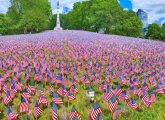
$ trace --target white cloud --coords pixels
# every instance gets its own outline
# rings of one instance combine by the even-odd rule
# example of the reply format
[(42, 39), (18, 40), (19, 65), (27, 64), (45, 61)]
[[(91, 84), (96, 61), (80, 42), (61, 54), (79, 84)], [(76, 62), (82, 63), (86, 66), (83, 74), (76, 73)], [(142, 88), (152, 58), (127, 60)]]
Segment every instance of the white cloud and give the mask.
[(141, 9), (142, 9), (148, 13), (148, 22), (151, 23), (159, 19), (160, 18), (161, 18), (165, 17), (165, 0), (132, 0), (133, 8), (134, 10)]
[[(60, 11), (61, 13), (64, 6), (66, 7), (73, 8), (73, 4), (76, 2), (80, 2), (85, 0), (59, 0), (60, 4)], [(56, 5), (58, 0), (49, 0), (51, 3), (52, 9), (54, 14), (55, 12), (56, 14), (57, 9), (57, 5)]]
[(9, 0), (0, 0), (0, 13), (6, 13), (9, 5), (10, 4)]

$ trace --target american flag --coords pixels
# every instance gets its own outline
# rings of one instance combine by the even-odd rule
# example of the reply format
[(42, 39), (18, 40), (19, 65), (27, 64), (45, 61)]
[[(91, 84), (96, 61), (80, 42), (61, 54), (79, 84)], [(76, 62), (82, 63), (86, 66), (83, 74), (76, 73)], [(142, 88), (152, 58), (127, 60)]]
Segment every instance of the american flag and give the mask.
[(57, 91), (58, 94), (62, 96), (67, 96), (67, 91), (65, 86), (63, 84), (62, 87), (60, 87)]
[(48, 106), (48, 102), (44, 96), (42, 94), (39, 98), (38, 103), (41, 104)]
[(132, 86), (129, 91), (129, 94), (132, 95), (136, 94), (136, 88), (133, 86)]
[(51, 91), (49, 92), (54, 92), (54, 89), (52, 84), (49, 89)]
[(58, 109), (56, 103), (54, 102), (52, 102), (52, 108), (51, 112), (52, 120), (58, 120), (57, 109)]
[(128, 107), (129, 106), (134, 110), (135, 110), (139, 107), (138, 106), (136, 102), (132, 97), (131, 100), (128, 102), (127, 103)]
[(141, 88), (139, 88), (137, 92), (137, 94), (140, 98), (142, 94), (143, 96), (143, 89)]
[(151, 104), (150, 98), (149, 97), (147, 91), (144, 91), (144, 96), (142, 98), (141, 102), (147, 107), (149, 107)]
[(122, 93), (122, 90), (120, 84), (118, 84), (118, 85), (114, 92), (115, 95), (118, 96)]
[(4, 104), (6, 105), (12, 101), (12, 99), (10, 95), (9, 91), (7, 91), (6, 94), (5, 98), (3, 100)]
[(68, 94), (68, 100), (70, 101), (72, 101), (77, 98), (73, 95), (73, 93), (69, 91)]
[(100, 112), (101, 114), (102, 112), (102, 111), (97, 101), (95, 102), (97, 103), (95, 103), (93, 108), (90, 113), (90, 117), (92, 120), (96, 120), (96, 119)]
[(108, 107), (111, 113), (117, 106), (118, 104), (118, 101), (115, 95), (113, 95), (109, 102)]
[(121, 84), (126, 85), (126, 81), (123, 75), (122, 76), (122, 72), (121, 72), (119, 77), (120, 79)]
[(23, 87), (23, 85), (21, 79), (19, 79), (18, 84), (17, 82), (16, 86), (19, 91), (22, 91)]
[(54, 102), (57, 104), (63, 104), (64, 102), (62, 100), (58, 95), (58, 93), (57, 95), (54, 91), (52, 94), (53, 103)]
[(119, 100), (126, 101), (124, 100), (128, 100), (128, 98), (127, 91), (125, 90), (119, 95), (118, 99), (119, 97)]
[(3, 90), (6, 94), (7, 90), (7, 86), (5, 81), (3, 84)]
[(120, 114), (121, 114), (122, 110), (123, 109), (119, 108), (113, 113), (112, 119), (113, 117), (113, 120), (116, 120)]
[(104, 80), (99, 87), (99, 91), (102, 91), (107, 89), (107, 86)]
[(32, 82), (30, 82), (28, 88), (27, 89), (31, 95), (34, 95), (36, 91), (34, 86), (33, 86)]
[(79, 91), (75, 84), (73, 84), (70, 89), (70, 91), (74, 93), (78, 93)]
[(158, 83), (156, 87), (156, 92), (159, 94), (164, 94), (164, 92), (160, 85)]
[(29, 104), (27, 100), (23, 97), (21, 95), (21, 102), (19, 108), (19, 112), (21, 113), (25, 113), (29, 111)]
[(88, 78), (89, 77), (86, 77), (84, 83), (86, 86), (90, 86), (90, 82)]
[(38, 101), (36, 101), (35, 106), (33, 112), (34, 117), (37, 118), (38, 118), (40, 114), (41, 114), (43, 110), (38, 106)]
[(23, 94), (22, 92), (22, 96), (28, 100), (32, 97), (31, 96), (27, 89), (25, 87)]
[(165, 82), (164, 81), (160, 81), (161, 87), (164, 91), (165, 89)]
[(76, 110), (74, 106), (73, 105), (71, 112), (69, 116), (69, 120), (74, 120), (74, 118), (78, 118), (76, 119), (81, 120), (80, 113)]
[(150, 99), (151, 103), (154, 103), (156, 100), (156, 96), (153, 89), (151, 91)]
[(77, 80), (76, 82), (74, 78), (72, 78), (71, 84), (74, 85), (72, 84), (77, 84)]
[(44, 91), (42, 89), (41, 85), (39, 85), (39, 91), (40, 95), (41, 95), (45, 96)]
[(146, 82), (144, 82), (142, 86), (144, 90), (148, 91), (149, 90), (148, 86)]
[(10, 107), (8, 107), (7, 114), (7, 119), (10, 120), (16, 120), (18, 118), (18, 114), (17, 113), (13, 113)]
[(108, 84), (107, 89), (102, 98), (103, 100), (108, 101), (114, 94), (111, 90), (110, 86)]
[(16, 95), (17, 91), (15, 84), (16, 83), (12, 84), (11, 83), (10, 90), (10, 94), (13, 99), (15, 95)]

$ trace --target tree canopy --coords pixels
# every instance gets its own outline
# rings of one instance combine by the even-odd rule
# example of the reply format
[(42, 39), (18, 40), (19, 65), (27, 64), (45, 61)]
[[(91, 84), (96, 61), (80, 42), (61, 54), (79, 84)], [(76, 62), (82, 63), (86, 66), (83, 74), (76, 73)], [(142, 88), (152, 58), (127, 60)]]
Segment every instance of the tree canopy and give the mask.
[(120, 6), (117, 1), (118, 0), (104, 0), (106, 1), (100, 0), (92, 0), (88, 1), (78, 2), (74, 4), (73, 10), (64, 16), (63, 17), (64, 21), (63, 19), (64, 24), (62, 24), (65, 29), (70, 29), (87, 30), (92, 31), (99, 32), (100, 29), (104, 29), (106, 34), (117, 34), (121, 35), (134, 36), (136, 37), (141, 35), (142, 29), (142, 24), (141, 22), (133, 11), (129, 10), (130, 11), (124, 11)]
[[(15, 34), (33, 32), (41, 32), (39, 31), (50, 29), (51, 25), (52, 13), (51, 6), (48, 0), (10, 0), (11, 4), (10, 7), (9, 7), (5, 17), (7, 18), (9, 22), (7, 24), (11, 27), (6, 28), (7, 33), (5, 34)], [(2, 32), (3, 34), (5, 33), (3, 32)], [(5, 24), (4, 22), (3, 24)]]
[(158, 24), (154, 23), (152, 24), (150, 24), (148, 28), (148, 31), (146, 36), (149, 38), (153, 39), (157, 39), (161, 40), (161, 39), (165, 41), (165, 34), (164, 25), (162, 25), (162, 29)]

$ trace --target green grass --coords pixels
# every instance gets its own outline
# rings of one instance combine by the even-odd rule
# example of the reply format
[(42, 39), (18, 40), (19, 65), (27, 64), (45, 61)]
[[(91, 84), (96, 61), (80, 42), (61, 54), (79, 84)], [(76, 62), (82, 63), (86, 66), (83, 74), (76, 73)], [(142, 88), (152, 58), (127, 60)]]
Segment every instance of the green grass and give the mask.
[[(125, 102), (123, 102), (119, 101), (119, 106), (118, 104), (117, 108), (122, 108), (122, 112), (118, 119), (119, 120), (164, 120), (165, 116), (165, 96), (161, 95), (159, 95), (158, 94), (156, 103), (152, 104), (150, 108), (146, 108), (140, 101), (139, 103), (139, 99), (136, 99), (136, 101), (140, 106), (139, 110), (134, 111), (125, 105)], [(76, 100), (72, 101), (73, 102), (68, 102), (67, 98), (64, 98), (65, 104), (63, 105), (59, 105), (58, 107), (58, 111), (59, 119), (61, 119), (68, 115), (71, 110), (72, 106), (75, 105), (76, 109), (80, 112), (82, 120), (88, 120), (89, 118), (89, 113), (93, 106), (94, 102), (90, 101), (90, 100), (86, 95), (86, 88), (82, 85), (78, 85), (79, 91), (79, 92), (76, 96)], [(95, 94), (95, 102), (96, 100), (100, 103), (99, 104), (103, 111), (102, 115), (104, 120), (110, 120), (112, 119), (111, 115), (112, 116), (108, 109), (108, 103), (102, 100), (101, 98), (103, 94), (97, 91)], [(49, 86), (47, 85), (44, 89), (44, 91), (46, 95), (46, 97), (49, 102), (49, 106), (44, 108), (42, 109), (44, 109), (38, 120), (46, 120), (51, 119), (51, 114), (50, 114), (52, 98), (49, 92), (48, 93)], [(17, 109), (18, 111), (20, 100), (20, 93), (18, 93), (16, 97), (15, 97), (13, 101), (10, 105), (13, 110), (13, 112), (18, 112)], [(31, 118), (31, 120), (34, 120), (33, 114), (33, 110), (35, 103), (35, 102), (38, 98), (38, 92), (31, 98), (30, 109), (29, 114)], [(1, 120), (5, 120), (6, 118), (6, 111), (7, 107), (6, 107), (1, 104), (2, 107), (4, 111), (4, 112), (3, 116), (1, 113), (0, 118)], [(27, 115), (23, 115), (19, 117), (19, 120), (25, 120), (26, 116)], [(92, 88), (96, 91), (98, 87), (99, 86), (96, 86)], [(37, 84), (36, 83), (36, 88), (38, 88)], [(136, 98), (136, 97), (137, 96), (133, 97)]]
[[(101, 108), (103, 110), (102, 115), (104, 120), (112, 120), (112, 115), (108, 109), (108, 102), (106, 102), (101, 99), (103, 94), (104, 93), (99, 92), (98, 89), (98, 84), (97, 86), (91, 85), (92, 89), (95, 91), (95, 101), (91, 101), (90, 100), (86, 95), (86, 92), (87, 88), (82, 85), (77, 85), (79, 92), (76, 96), (76, 100), (72, 101), (73, 102), (68, 102), (67, 98), (63, 99), (65, 103), (64, 105), (58, 105), (58, 113), (59, 119), (63, 119), (68, 115), (71, 110), (72, 106), (75, 105), (76, 109), (80, 112), (82, 120), (89, 120), (89, 115), (90, 111), (93, 107), (94, 103), (96, 101), (98, 101)], [(138, 96), (133, 96), (140, 108), (139, 109), (135, 111), (131, 110), (131, 108), (127, 107), (125, 102), (123, 102), (119, 101), (119, 106), (118, 104), (117, 108), (122, 108), (122, 112), (118, 119), (119, 120), (164, 120), (165, 118), (165, 96), (163, 95), (157, 95), (157, 98), (156, 103), (152, 104), (150, 108), (146, 108), (139, 100)], [(39, 120), (50, 120), (51, 118), (51, 106), (52, 98), (50, 93), (49, 92), (49, 84), (45, 86), (44, 82), (43, 84), (42, 82), (42, 86), (45, 93), (47, 99), (49, 103), (48, 107), (43, 107), (43, 111), (38, 119)], [(10, 105), (13, 111), (18, 113), (18, 110), (20, 102), (21, 97), (20, 99), (21, 94), (19, 92)], [(30, 105), (30, 109), (29, 113), (31, 120), (35, 120), (33, 116), (33, 110), (35, 103), (38, 98), (39, 94), (38, 90), (35, 95), (36, 96), (32, 96)], [(0, 120), (6, 120), (7, 112), (7, 107), (3, 105), (2, 101), (2, 97), (1, 98), (0, 110), (4, 110), (3, 114), (0, 114)], [(18, 120), (23, 120), (27, 119), (25, 114), (21, 115), (20, 113), (20, 116)], [(102, 74), (100, 84), (104, 79), (105, 77), (103, 71)], [(116, 87), (118, 83), (117, 78), (113, 83), (115, 87)], [(83, 70), (82, 71), (78, 73), (78, 78), (80, 78), (82, 74)], [(38, 89), (38, 85), (35, 81), (35, 87), (37, 91)], [(57, 90), (59, 86), (54, 85), (55, 91)], [(34, 82), (33, 78), (33, 74), (31, 74), (31, 81)], [(128, 88), (122, 88), (124, 91), (124, 89), (128, 90), (130, 88), (126, 87)], [(71, 76), (69, 76), (69, 80), (71, 80)], [(140, 76), (138, 79), (141, 80)], [(1, 71), (0, 71), (1, 74), (3, 72)], [(4, 96), (4, 92), (2, 96)], [(66, 86), (69, 87), (69, 85)]]

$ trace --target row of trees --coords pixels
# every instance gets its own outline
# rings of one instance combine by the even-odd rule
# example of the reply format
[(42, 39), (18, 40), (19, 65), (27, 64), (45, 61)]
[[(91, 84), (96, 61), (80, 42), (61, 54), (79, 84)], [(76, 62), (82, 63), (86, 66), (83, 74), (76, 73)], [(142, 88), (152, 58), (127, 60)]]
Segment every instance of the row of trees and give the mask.
[[(78, 2), (74, 4), (73, 10), (72, 10), (67, 14), (63, 14), (59, 17), (61, 17), (61, 23), (63, 28), (66, 29), (70, 29), (85, 30), (89, 31), (98, 32), (101, 30), (105, 32), (107, 34), (115, 34), (128, 36), (139, 37), (143, 37), (142, 32), (143, 27), (141, 22), (137, 16), (134, 12), (130, 10), (128, 11), (123, 10), (118, 3), (117, 0), (87, 0), (89, 1)], [(0, 34), (17, 34), (33, 32), (32, 33), (40, 32), (44, 30), (48, 30), (53, 29), (55, 25), (56, 15), (53, 15), (52, 12), (50, 2), (47, 0), (10, 0), (11, 4), (6, 14), (0, 14)], [(151, 24), (146, 35), (147, 38), (156, 39), (165, 39), (165, 23), (162, 27), (162, 28), (158, 25), (156, 24)]]
[(153, 39), (157, 39), (165, 41), (165, 23), (160, 27), (158, 24), (154, 23), (150, 25), (149, 24), (148, 31), (146, 37), (149, 38)]
[(129, 10), (130, 11), (124, 11), (120, 6), (117, 1), (118, 0), (90, 0), (88, 1), (78, 2), (74, 4), (73, 10), (67, 14), (66, 15), (62, 15), (62, 24), (63, 28), (68, 29), (88, 30), (89, 31), (100, 32), (98, 31), (103, 30), (108, 34), (114, 34), (130, 36), (135, 36), (133, 37), (141, 36), (142, 28), (142, 24), (141, 22), (133, 11)]
[(47, 30), (51, 28), (52, 22), (52, 13), (51, 6), (48, 0), (10, 0), (11, 4), (6, 14), (0, 14), (0, 33), (3, 34), (15, 34), (32, 32), (33, 33), (39, 32), (43, 30)]

